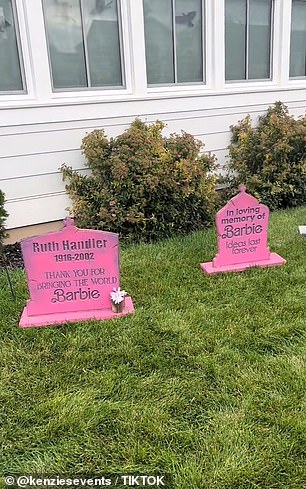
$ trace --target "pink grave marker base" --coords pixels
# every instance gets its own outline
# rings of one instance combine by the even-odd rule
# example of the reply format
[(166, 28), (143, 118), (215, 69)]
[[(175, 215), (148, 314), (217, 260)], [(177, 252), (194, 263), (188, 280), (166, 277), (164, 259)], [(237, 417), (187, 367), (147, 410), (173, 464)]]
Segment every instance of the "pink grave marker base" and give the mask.
[(265, 260), (261, 260), (253, 262), (236, 264), (226, 265), (217, 267), (217, 268), (213, 266), (213, 262), (208, 262), (200, 264), (201, 269), (206, 273), (210, 275), (219, 273), (244, 271), (249, 268), (256, 267), (272, 267), (282, 265), (286, 263), (286, 260), (276, 253), (270, 253), (270, 259)]
[(216, 224), (218, 239), (218, 251), (213, 261), (200, 264), (201, 269), (206, 273), (210, 275), (225, 272), (234, 272), (243, 271), (252, 267), (271, 267), (285, 264), (287, 261), (276, 253), (271, 253), (267, 243), (268, 231), (269, 210), (267, 206), (260, 204), (256, 198), (246, 192), (246, 187), (242, 185), (239, 193), (235, 196), (221, 209), (216, 213)]
[(66, 218), (63, 230), (29, 238), (21, 242), (22, 251), (27, 275), (30, 297), (23, 311), (19, 326), (23, 328), (48, 326), (54, 324), (85, 321), (93, 319), (102, 320), (116, 318), (135, 312), (131, 297), (125, 297), (125, 307), (122, 313), (112, 313), (111, 292), (120, 286), (119, 265), (119, 234), (95, 230), (80, 229), (75, 226), (72, 218)]
[[(48, 314), (64, 313), (84, 310), (111, 309), (111, 303), (110, 294), (113, 289), (120, 287), (119, 266), (119, 236), (115, 233), (93, 230), (80, 229), (75, 226), (71, 218), (65, 220), (63, 231), (47, 233), (41, 236), (28, 238), (21, 242), (22, 252), (26, 270), (30, 295), (30, 299), (27, 303), (27, 315), (36, 316)], [(68, 294), (75, 297), (64, 298)], [(79, 244), (82, 249), (77, 249)]]
[(125, 297), (125, 307), (122, 313), (113, 313), (110, 309), (90, 310), (62, 313), (44, 314), (33, 316), (29, 316), (27, 313), (27, 307), (24, 308), (19, 324), (19, 328), (40, 327), (51, 326), (55, 324), (62, 324), (68, 322), (76, 322), (92, 320), (100, 320), (113, 319), (134, 313), (134, 306), (131, 297)]

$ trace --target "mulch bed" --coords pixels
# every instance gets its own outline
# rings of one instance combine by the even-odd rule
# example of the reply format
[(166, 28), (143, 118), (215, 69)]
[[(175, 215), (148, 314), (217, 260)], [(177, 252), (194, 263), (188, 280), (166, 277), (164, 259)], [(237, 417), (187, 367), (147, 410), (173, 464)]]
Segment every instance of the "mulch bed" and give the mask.
[[(21, 248), (20, 243), (17, 242), (13, 244), (5, 245), (3, 248), (3, 250), (5, 257), (6, 266), (11, 269), (13, 269), (24, 268), (24, 264), (22, 256)], [(0, 259), (0, 269), (4, 269), (4, 261)]]

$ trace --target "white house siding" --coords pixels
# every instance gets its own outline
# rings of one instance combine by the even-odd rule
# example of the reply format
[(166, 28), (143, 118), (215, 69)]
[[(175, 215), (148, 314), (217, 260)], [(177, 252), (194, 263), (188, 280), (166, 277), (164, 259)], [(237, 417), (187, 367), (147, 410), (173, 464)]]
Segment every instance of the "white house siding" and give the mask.
[(290, 22), (291, 4), (290, 0), (275, 0), (273, 44), (273, 79), (269, 82), (230, 84), (224, 83), (224, 0), (206, 0), (207, 42), (209, 46), (206, 57), (207, 81), (206, 86), (149, 89), (146, 85), (142, 6), (142, 0), (122, 0), (122, 12), (125, 20), (123, 32), (126, 69), (126, 90), (52, 94), (46, 43), (43, 26), (41, 4), (36, 0), (16, 0), (20, 19), (20, 29), (29, 94), (0, 99), (0, 187), (6, 194), (6, 208), (9, 214), (7, 229), (60, 220), (66, 216), (70, 203), (65, 191), (59, 167), (64, 162), (75, 169), (85, 171), (80, 147), (82, 138), (93, 129), (104, 128), (107, 136), (115, 136), (123, 132), (137, 116), (149, 123), (159, 119), (167, 124), (165, 134), (184, 130), (205, 142), (205, 150), (215, 153), (221, 169), (226, 162), (227, 148), (230, 141), (230, 128), (249, 113), (254, 121), (275, 101), (280, 100), (288, 106), (291, 113), (296, 116), (303, 115), (306, 109), (306, 80), (289, 80)]
[[(9, 213), (7, 224), (8, 229), (59, 220), (65, 217), (70, 203), (65, 191), (59, 167), (63, 163), (70, 165), (75, 169), (84, 171), (84, 160), (80, 150), (81, 139), (89, 132), (98, 128), (104, 128), (107, 135), (113, 137), (124, 131), (136, 116), (148, 122), (152, 122), (159, 118), (167, 124), (165, 134), (183, 130), (190, 133), (205, 143), (205, 150), (215, 154), (221, 169), (226, 162), (227, 148), (230, 141), (230, 126), (250, 114), (254, 122), (275, 100), (281, 100), (288, 105), (291, 113), (296, 116), (304, 115), (306, 108), (306, 90), (291, 90), (229, 95), (185, 97), (150, 100), (138, 100), (126, 102), (46, 107), (1, 110), (0, 115), (1, 119), (0, 136), (0, 187), (6, 194), (6, 208)], [(17, 120), (25, 121), (21, 124), (16, 124)]]

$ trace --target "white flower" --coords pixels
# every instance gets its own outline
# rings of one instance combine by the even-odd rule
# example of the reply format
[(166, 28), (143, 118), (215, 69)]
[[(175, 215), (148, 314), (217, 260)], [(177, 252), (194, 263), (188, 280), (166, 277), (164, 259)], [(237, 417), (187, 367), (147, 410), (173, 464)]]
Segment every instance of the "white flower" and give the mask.
[(116, 304), (120, 304), (124, 299), (124, 298), (127, 294), (125, 291), (120, 289), (120, 286), (117, 290), (114, 288), (110, 295), (111, 295), (111, 300)]

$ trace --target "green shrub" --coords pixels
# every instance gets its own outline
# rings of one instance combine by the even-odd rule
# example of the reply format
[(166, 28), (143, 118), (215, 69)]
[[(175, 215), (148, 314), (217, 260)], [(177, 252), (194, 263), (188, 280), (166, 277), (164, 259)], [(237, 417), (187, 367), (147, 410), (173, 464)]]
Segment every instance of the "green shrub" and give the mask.
[(277, 102), (269, 108), (266, 114), (260, 117), (257, 127), (252, 128), (250, 116), (241, 121), (235, 126), (231, 126), (232, 134), (231, 144), (229, 148), (230, 161), (228, 167), (228, 173), (226, 177), (231, 193), (235, 193), (240, 183), (245, 183), (249, 192), (272, 209), (291, 207), (306, 203), (306, 117), (296, 120), (288, 114), (288, 109), (281, 102)]
[(102, 229), (120, 233), (122, 239), (129, 241), (153, 240), (204, 228), (212, 219), (216, 204), (215, 177), (210, 173), (215, 167), (215, 156), (199, 153), (204, 145), (192, 136), (184, 132), (180, 135), (174, 134), (167, 138), (162, 136), (164, 124), (158, 121), (149, 126), (137, 118), (127, 130), (116, 138), (107, 138), (103, 130), (96, 130), (86, 136), (83, 140), (81, 148), (91, 172), (89, 176), (74, 171), (66, 165), (62, 165), (63, 178), (68, 182), (66, 189), (73, 202), (73, 212), (78, 225), (85, 228)]

